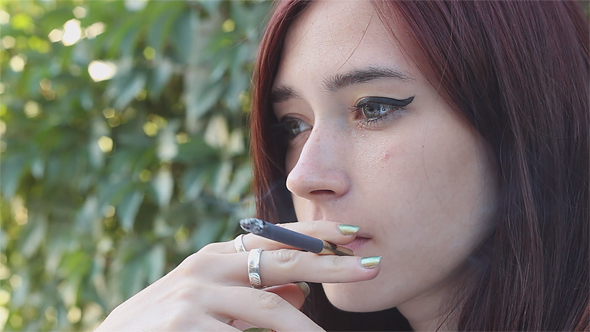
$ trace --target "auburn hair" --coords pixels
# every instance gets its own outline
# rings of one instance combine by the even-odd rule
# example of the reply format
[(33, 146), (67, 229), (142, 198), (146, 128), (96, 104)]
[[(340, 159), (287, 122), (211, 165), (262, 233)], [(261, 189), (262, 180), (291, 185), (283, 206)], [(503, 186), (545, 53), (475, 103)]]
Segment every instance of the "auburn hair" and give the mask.
[[(372, 1), (380, 19), (395, 34), (393, 27), (398, 19), (428, 62), (418, 64), (423, 71), (428, 70), (431, 83), (440, 86), (441, 95), (464, 117), (489, 145), (498, 170), (500, 196), (493, 234), (475, 255), (476, 259), (477, 278), (469, 283), (470, 287), (457, 292), (462, 301), (453, 316), (458, 318), (458, 330), (498, 331), (512, 330), (590, 331), (590, 240), (589, 192), (590, 158), (590, 68), (588, 20), (577, 1), (458, 1)], [(269, 96), (279, 65), (285, 37), (290, 24), (308, 5), (309, 1), (285, 0), (277, 2), (263, 38), (255, 67), (251, 124), (251, 135), (254, 176), (253, 187), (257, 200), (257, 216), (274, 222), (294, 217), (291, 199), (285, 187), (285, 152), (270, 129), (276, 121)], [(305, 306), (314, 320), (328, 330), (406, 330), (411, 328), (395, 309), (370, 314), (346, 313), (331, 307), (317, 284)]]

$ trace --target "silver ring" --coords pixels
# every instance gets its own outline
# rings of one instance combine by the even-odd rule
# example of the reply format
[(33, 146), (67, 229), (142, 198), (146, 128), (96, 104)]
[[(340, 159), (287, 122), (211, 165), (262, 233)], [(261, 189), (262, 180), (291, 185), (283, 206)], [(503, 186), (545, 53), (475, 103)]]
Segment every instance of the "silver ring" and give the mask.
[(244, 234), (239, 234), (234, 240), (234, 244), (235, 248), (238, 253), (244, 252), (248, 251), (245, 248), (243, 241), (243, 238)]
[(248, 259), (248, 274), (250, 283), (252, 287), (258, 289), (262, 288), (262, 284), (261, 279), (259, 272), (260, 258), (263, 250), (259, 248), (258, 249), (254, 249), (249, 252)]

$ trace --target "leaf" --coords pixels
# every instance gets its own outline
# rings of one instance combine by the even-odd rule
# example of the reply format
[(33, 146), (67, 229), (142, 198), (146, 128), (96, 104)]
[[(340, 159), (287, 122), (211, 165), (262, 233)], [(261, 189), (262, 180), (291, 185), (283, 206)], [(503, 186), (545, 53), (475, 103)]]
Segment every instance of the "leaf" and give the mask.
[(183, 144), (179, 146), (179, 152), (174, 161), (185, 164), (192, 165), (201, 165), (210, 163), (212, 161), (217, 160), (217, 151), (207, 144), (201, 139), (194, 137), (190, 142)]
[(224, 161), (218, 168), (217, 172), (215, 173), (213, 185), (213, 191), (216, 197), (222, 197), (223, 193), (226, 189), (229, 182), (232, 170), (232, 164), (228, 161)]
[(108, 30), (106, 31), (106, 35), (103, 41), (103, 45), (107, 48), (107, 57), (115, 57), (125, 45), (121, 46), (124, 40), (129, 38), (131, 30), (136, 29), (140, 22), (138, 21), (139, 15), (128, 14), (129, 19), (115, 21), (114, 19), (112, 22), (113, 26)]
[(230, 185), (227, 189), (226, 197), (228, 201), (233, 202), (238, 202), (241, 195), (245, 193), (249, 186), (251, 181), (252, 170), (249, 164), (241, 166), (234, 174), (232, 181)]
[(107, 181), (102, 181), (101, 185), (97, 188), (96, 193), (98, 200), (98, 206), (101, 210), (99, 212), (104, 212), (104, 209), (109, 205), (116, 205), (120, 202), (130, 189), (132, 185), (127, 177), (122, 176), (117, 174), (111, 174)]
[(155, 177), (152, 181), (152, 186), (156, 194), (157, 202), (158, 206), (162, 207), (168, 207), (170, 200), (172, 196), (174, 182), (171, 173), (169, 169), (164, 167), (160, 169)]
[(103, 118), (94, 117), (91, 121), (91, 132), (90, 139), (88, 143), (88, 149), (89, 157), (91, 165), (97, 168), (103, 168), (105, 161), (105, 156), (98, 143), (98, 139), (103, 136), (108, 136), (109, 130), (105, 123)]
[(94, 102), (91, 90), (89, 88), (85, 89), (84, 89), (82, 93), (80, 98), (82, 107), (87, 111), (91, 111), (91, 110), (94, 106)]
[(71, 307), (76, 304), (77, 296), (80, 283), (80, 278), (76, 276), (70, 275), (69, 274), (68, 278), (60, 283), (57, 288), (58, 291), (61, 296), (61, 299), (67, 307)]
[(60, 273), (71, 281), (78, 281), (89, 272), (92, 265), (92, 261), (87, 253), (81, 250), (76, 250), (67, 252), (64, 256), (60, 266)]
[[(196, 123), (209, 109), (215, 105), (223, 93), (225, 87), (220, 84), (209, 83), (205, 85), (199, 81), (199, 71), (195, 70), (191, 70), (185, 77), (187, 88), (185, 95), (186, 109), (186, 123), (189, 128), (194, 128)], [(189, 130), (189, 132), (195, 132), (190, 130)]]
[(41, 157), (36, 157), (31, 164), (31, 174), (37, 179), (41, 179), (43, 176), (45, 168), (44, 161)]
[(92, 166), (93, 166), (98, 169), (98, 168), (102, 168), (104, 165), (104, 154), (100, 148), (99, 143), (95, 140), (91, 140), (88, 144), (88, 148), (89, 158)]
[(221, 0), (198, 0), (199, 4), (205, 8), (209, 14), (209, 15), (213, 15), (219, 13), (219, 7), (222, 2)]
[(123, 296), (124, 298), (128, 298), (134, 295), (141, 290), (144, 286), (144, 281), (146, 277), (146, 273), (141, 263), (141, 257), (138, 257), (126, 263), (125, 267), (120, 273), (118, 277), (119, 281), (119, 291)]
[(29, 272), (26, 270), (22, 271), (17, 271), (13, 274), (18, 276), (20, 280), (20, 285), (13, 288), (11, 296), (11, 305), (14, 307), (20, 307), (24, 305), (28, 297), (31, 284), (31, 280)]
[(206, 221), (201, 223), (191, 238), (192, 245), (195, 251), (199, 250), (206, 245), (216, 240), (222, 228), (223, 223), (219, 221)]
[(204, 137), (206, 142), (211, 146), (215, 148), (220, 148), (224, 147), (227, 143), (229, 136), (228, 127), (226, 118), (220, 115), (216, 115), (211, 118), (207, 127)]
[(164, 58), (157, 61), (155, 67), (153, 71), (153, 77), (150, 87), (151, 91), (150, 95), (154, 98), (158, 98), (160, 95), (162, 90), (169, 81), (172, 76), (174, 72), (174, 67), (172, 62), (168, 58)]
[(168, 162), (175, 158), (178, 153), (178, 146), (176, 140), (176, 132), (179, 126), (178, 121), (174, 121), (170, 123), (169, 122), (168, 126), (159, 133), (158, 138), (157, 154), (162, 162)]
[(245, 152), (244, 137), (242, 130), (239, 128), (235, 130), (234, 130), (230, 136), (227, 148), (230, 155), (240, 155), (244, 153)]
[(199, 19), (197, 13), (193, 10), (187, 10), (177, 18), (172, 30), (175, 32), (171, 36), (179, 62), (191, 65), (196, 65), (198, 61), (197, 59), (198, 55), (197, 38), (202, 37), (199, 33)]
[(79, 212), (75, 224), (75, 231), (83, 233), (90, 233), (92, 229), (92, 226), (100, 216), (99, 209), (98, 200), (96, 196), (92, 195), (86, 199), (83, 206)]
[(26, 258), (30, 258), (38, 249), (43, 241), (46, 237), (47, 233), (47, 219), (44, 215), (37, 214), (29, 220), (26, 226), (25, 234), (22, 239), (21, 246), (21, 250), (22, 255)]
[(201, 192), (206, 181), (209, 176), (209, 174), (201, 169), (195, 169), (193, 168), (186, 172), (182, 180), (183, 187), (184, 191), (183, 195), (184, 199), (190, 201), (194, 200), (198, 197)]
[(210, 81), (219, 83), (219, 80), (221, 80), (223, 76), (226, 72), (228, 68), (228, 62), (223, 59), (219, 61), (211, 72), (209, 76)]
[(127, 86), (133, 75), (133, 57), (125, 57), (115, 61), (116, 67), (116, 73), (114, 77), (110, 80), (107, 87), (104, 92), (104, 99), (109, 101), (119, 96), (122, 90)]
[(146, 77), (145, 73), (140, 72), (135, 74), (126, 86), (121, 92), (112, 107), (119, 110), (123, 110), (135, 97), (138, 92), (144, 88), (146, 81)]
[(164, 8), (162, 12), (158, 13), (158, 15), (155, 20), (152, 24), (147, 36), (147, 44), (155, 49), (156, 53), (161, 54), (164, 46), (165, 39), (169, 34), (171, 27), (174, 22), (182, 12), (183, 6), (182, 2), (180, 6), (176, 5), (180, 2), (168, 2)]
[(152, 283), (159, 279), (164, 273), (165, 262), (166, 256), (166, 251), (164, 245), (158, 244), (153, 247), (145, 257), (145, 263), (146, 261), (148, 283)]
[(17, 190), (20, 180), (21, 176), (24, 171), (25, 161), (24, 157), (20, 156), (12, 156), (10, 157), (5, 157), (3, 162), (0, 165), (0, 185), (2, 189), (2, 193), (7, 200), (13, 198)]
[(49, 242), (47, 248), (47, 255), (45, 261), (45, 268), (47, 272), (51, 275), (56, 274), (64, 252), (68, 244), (68, 240), (70, 235), (63, 227), (57, 225), (53, 225), (50, 227), (50, 231), (48, 235)]
[(240, 110), (239, 98), (240, 94), (246, 91), (250, 83), (250, 80), (248, 75), (242, 72), (240, 72), (233, 75), (229, 87), (225, 96), (225, 101), (230, 109), (235, 112), (239, 112)]
[(131, 231), (133, 228), (137, 213), (143, 200), (144, 194), (140, 190), (135, 190), (125, 196), (121, 202), (117, 207), (116, 212), (121, 222), (121, 226), (127, 231)]
[[(140, 32), (140, 28), (141, 26), (142, 25), (139, 24), (132, 26), (124, 37), (122, 41), (122, 45), (120, 48), (121, 54), (124, 56), (132, 56), (134, 48), (137, 42), (137, 38)], [(135, 16), (138, 17), (140, 16)]]

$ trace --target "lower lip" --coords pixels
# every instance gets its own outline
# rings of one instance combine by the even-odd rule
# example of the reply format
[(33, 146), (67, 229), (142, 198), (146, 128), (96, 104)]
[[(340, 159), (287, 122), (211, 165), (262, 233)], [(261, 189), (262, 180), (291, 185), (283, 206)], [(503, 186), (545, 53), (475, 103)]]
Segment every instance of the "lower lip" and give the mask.
[(356, 237), (355, 240), (348, 244), (339, 246), (343, 247), (356, 251), (362, 247), (366, 242), (370, 240), (369, 238)]

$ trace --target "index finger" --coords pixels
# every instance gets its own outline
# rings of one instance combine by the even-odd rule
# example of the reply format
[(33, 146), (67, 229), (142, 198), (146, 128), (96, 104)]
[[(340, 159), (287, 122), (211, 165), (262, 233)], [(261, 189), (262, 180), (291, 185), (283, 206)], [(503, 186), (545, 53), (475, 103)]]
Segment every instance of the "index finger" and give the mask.
[[(348, 244), (354, 240), (359, 229), (357, 226), (347, 225), (332, 221), (305, 221), (301, 222), (297, 222), (281, 224), (277, 224), (277, 226), (283, 227), (299, 233), (305, 234), (310, 236), (336, 244)], [(256, 248), (260, 248), (265, 250), (286, 249), (296, 249), (294, 247), (249, 233), (244, 235), (242, 238), (243, 245), (247, 251)], [(236, 251), (233, 240), (228, 242), (220, 243), (217, 247), (217, 252), (222, 253), (235, 253)]]

